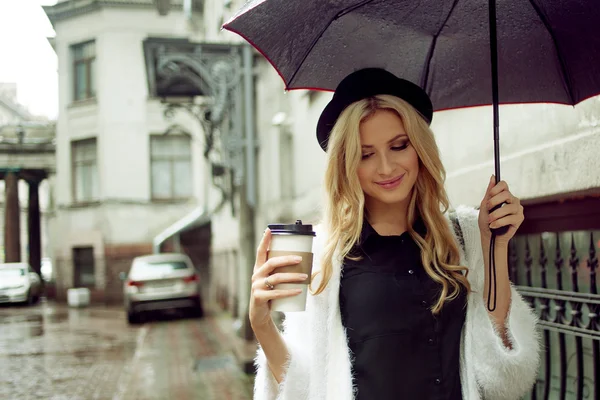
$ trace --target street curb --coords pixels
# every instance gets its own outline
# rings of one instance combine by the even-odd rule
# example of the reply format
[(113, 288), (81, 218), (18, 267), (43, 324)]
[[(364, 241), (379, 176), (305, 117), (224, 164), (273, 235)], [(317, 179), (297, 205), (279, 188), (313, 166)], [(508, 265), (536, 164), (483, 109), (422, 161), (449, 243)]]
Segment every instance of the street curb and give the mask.
[(254, 358), (256, 353), (257, 347), (256, 343), (253, 341), (248, 341), (244, 339), (238, 337), (234, 335), (235, 337), (233, 341), (234, 343), (233, 351), (236, 358), (243, 372), (247, 374), (255, 374)]
[(253, 375), (255, 374), (254, 360), (257, 349), (257, 344), (255, 340), (249, 341), (239, 337), (234, 327), (233, 326), (234, 320), (231, 316), (224, 312), (215, 315), (216, 319), (224, 332), (226, 332), (229, 337), (233, 353), (241, 370), (246, 374)]

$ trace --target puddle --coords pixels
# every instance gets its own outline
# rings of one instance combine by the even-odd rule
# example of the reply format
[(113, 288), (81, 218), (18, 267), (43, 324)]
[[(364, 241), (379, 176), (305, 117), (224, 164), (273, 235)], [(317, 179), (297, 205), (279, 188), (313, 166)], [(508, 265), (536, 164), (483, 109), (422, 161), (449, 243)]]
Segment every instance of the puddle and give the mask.
[(23, 337), (33, 337), (42, 336), (44, 333), (44, 328), (43, 323), (39, 325), (29, 327), (25, 334), (24, 333)]
[(50, 323), (61, 323), (67, 321), (69, 318), (68, 314), (64, 313), (55, 313), (51, 314), (46, 314), (45, 317), (45, 322)]
[(236, 360), (233, 355), (225, 354), (226, 355), (221, 355), (203, 358), (195, 361), (192, 368), (196, 372), (203, 372), (218, 369), (233, 368), (237, 368)]
[(28, 315), (5, 315), (0, 318), (0, 324), (2, 325), (2, 329), (0, 329), (0, 341), (12, 341), (17, 340), (21, 341), (28, 338), (40, 336), (44, 334), (43, 316), (40, 314), (32, 314)]
[(112, 320), (120, 317), (120, 313), (115, 310), (88, 310), (90, 311), (87, 313), (87, 317), (88, 316), (95, 319), (110, 319)]
[(31, 322), (36, 323), (41, 323), (43, 319), (42, 315), (38, 314), (34, 314), (30, 315), (8, 315), (0, 316), (0, 324), (5, 324), (9, 325), (13, 323), (27, 323)]
[(23, 325), (25, 324), (10, 326), (12, 325), (4, 325), (3, 328), (0, 332), (0, 341), (21, 341), (28, 338), (43, 336), (44, 332), (44, 326), (40, 323), (41, 324), (29, 325)]

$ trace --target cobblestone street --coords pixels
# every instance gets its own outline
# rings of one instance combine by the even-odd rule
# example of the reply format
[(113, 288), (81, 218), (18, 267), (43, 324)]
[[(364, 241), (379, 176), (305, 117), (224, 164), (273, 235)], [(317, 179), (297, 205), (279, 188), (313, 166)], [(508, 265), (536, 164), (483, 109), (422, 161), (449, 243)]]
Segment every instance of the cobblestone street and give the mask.
[(43, 303), (33, 307), (0, 306), (0, 398), (13, 400), (40, 399), (72, 400), (89, 399), (131, 400), (138, 399), (201, 399), (205, 400), (220, 399), (242, 400), (251, 399), (251, 379), (239, 369), (232, 347), (230, 321), (223, 315), (209, 315), (203, 319), (184, 318), (177, 315), (157, 315), (139, 326), (127, 326), (124, 310), (118, 307), (74, 309), (50, 303)]

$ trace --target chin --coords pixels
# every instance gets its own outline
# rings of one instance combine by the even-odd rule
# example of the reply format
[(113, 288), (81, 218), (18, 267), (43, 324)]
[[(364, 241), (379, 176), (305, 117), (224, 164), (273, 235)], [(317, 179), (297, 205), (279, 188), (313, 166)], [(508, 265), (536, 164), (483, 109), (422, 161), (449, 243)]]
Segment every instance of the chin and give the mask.
[(392, 205), (402, 203), (408, 201), (410, 198), (410, 193), (405, 190), (402, 190), (402, 188), (397, 188), (400, 190), (390, 191), (391, 192), (386, 191), (382, 192), (381, 188), (374, 188), (377, 189), (368, 195), (371, 199), (384, 204)]

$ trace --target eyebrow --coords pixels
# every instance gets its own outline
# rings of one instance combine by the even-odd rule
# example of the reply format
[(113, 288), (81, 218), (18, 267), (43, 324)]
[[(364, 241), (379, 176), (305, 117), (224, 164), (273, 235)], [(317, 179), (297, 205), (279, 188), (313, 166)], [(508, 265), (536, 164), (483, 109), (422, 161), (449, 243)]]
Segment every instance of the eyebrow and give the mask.
[[(388, 141), (387, 144), (391, 143), (395, 141), (400, 138), (409, 136), (406, 134), (399, 134)], [(371, 145), (362, 145), (361, 148), (372, 148), (375, 146)]]

